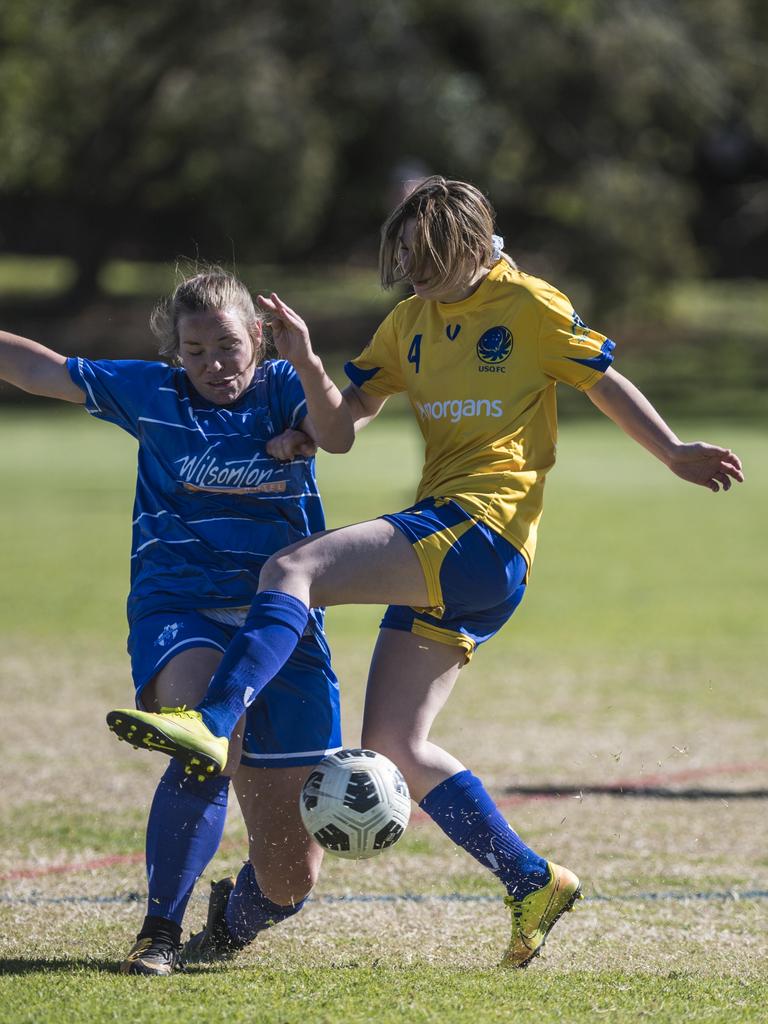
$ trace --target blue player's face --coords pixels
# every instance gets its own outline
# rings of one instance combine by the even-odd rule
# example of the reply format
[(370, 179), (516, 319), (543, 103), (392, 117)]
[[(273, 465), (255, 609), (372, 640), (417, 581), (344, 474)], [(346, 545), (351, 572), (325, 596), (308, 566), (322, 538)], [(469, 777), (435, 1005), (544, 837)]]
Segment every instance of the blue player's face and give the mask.
[(233, 311), (211, 311), (183, 315), (178, 324), (179, 344), (179, 356), (193, 386), (205, 398), (219, 405), (231, 404), (239, 398), (251, 382), (255, 369), (254, 344), (240, 315)]

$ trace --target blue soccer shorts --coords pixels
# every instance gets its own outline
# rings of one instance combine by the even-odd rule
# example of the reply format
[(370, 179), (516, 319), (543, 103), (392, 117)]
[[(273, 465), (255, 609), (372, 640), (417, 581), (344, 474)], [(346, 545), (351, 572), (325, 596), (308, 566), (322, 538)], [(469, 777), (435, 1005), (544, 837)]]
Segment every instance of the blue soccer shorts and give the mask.
[[(278, 768), (314, 764), (341, 747), (340, 703), (338, 682), (331, 666), (330, 653), (325, 637), (320, 632), (309, 632), (304, 635), (286, 664), (262, 691), (247, 711), (241, 763), (249, 766)], [(236, 626), (214, 621), (197, 610), (172, 612), (154, 612), (132, 623), (128, 640), (137, 707), (141, 707), (141, 691), (172, 658), (184, 650), (204, 647), (224, 651), (237, 630)]]
[(399, 529), (410, 541), (423, 569), (429, 596), (429, 607), (389, 606), (380, 627), (410, 632), (429, 639), (462, 648), (468, 661), (477, 646), (496, 634), (515, 611), (525, 592), (528, 567), (524, 557), (511, 543), (463, 510), (456, 502), (445, 498), (428, 498), (401, 512), (381, 517)]

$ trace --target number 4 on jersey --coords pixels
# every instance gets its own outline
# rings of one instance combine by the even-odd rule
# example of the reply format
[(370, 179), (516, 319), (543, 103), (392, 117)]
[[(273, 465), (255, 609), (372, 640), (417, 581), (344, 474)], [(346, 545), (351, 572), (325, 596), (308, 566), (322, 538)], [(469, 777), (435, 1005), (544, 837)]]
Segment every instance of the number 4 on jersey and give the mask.
[(420, 350), (422, 338), (422, 334), (416, 334), (413, 338), (409, 349), (407, 358), (409, 363), (413, 363), (415, 366), (415, 372), (418, 373), (420, 366)]

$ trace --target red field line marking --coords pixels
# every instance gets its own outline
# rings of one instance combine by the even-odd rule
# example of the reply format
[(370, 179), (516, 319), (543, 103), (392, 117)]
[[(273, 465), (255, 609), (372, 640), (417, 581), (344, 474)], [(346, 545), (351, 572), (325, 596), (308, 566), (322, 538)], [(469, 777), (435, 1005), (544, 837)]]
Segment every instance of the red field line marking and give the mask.
[(34, 878), (57, 874), (63, 874), (94, 870), (113, 866), (125, 863), (135, 863), (144, 859), (144, 853), (135, 852), (133, 853), (107, 856), (76, 863), (69, 863), (48, 865), (36, 867), (22, 867), (0, 875), (0, 881), (7, 881)]
[[(663, 774), (656, 773), (610, 783), (610, 788), (616, 792), (632, 790), (649, 786), (671, 784), (720, 775), (746, 775), (768, 770), (768, 762), (753, 762), (740, 764), (729, 764), (686, 770)], [(100, 857), (81, 862), (36, 866), (25, 866), (0, 874), (0, 882), (44, 877), (52, 875), (92, 871), (123, 864), (134, 864), (144, 860), (144, 851)], [(499, 807), (515, 806), (523, 803), (567, 799), (574, 799), (573, 794), (544, 793), (540, 794), (523, 794), (501, 797), (496, 802)], [(412, 812), (411, 819), (412, 823), (420, 823), (429, 819), (428, 815), (417, 807)]]

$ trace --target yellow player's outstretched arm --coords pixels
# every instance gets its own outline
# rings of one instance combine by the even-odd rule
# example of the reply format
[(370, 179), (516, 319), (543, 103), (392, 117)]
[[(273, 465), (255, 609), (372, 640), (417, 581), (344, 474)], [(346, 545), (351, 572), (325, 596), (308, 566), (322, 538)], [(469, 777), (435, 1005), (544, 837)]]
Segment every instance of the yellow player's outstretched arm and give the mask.
[(676, 475), (689, 482), (706, 487), (713, 491), (729, 490), (733, 481), (742, 482), (744, 478), (741, 461), (731, 450), (702, 442), (685, 443), (681, 441), (642, 393), (626, 378), (610, 367), (598, 382), (586, 392), (598, 409), (610, 418), (626, 433), (663, 462)]

